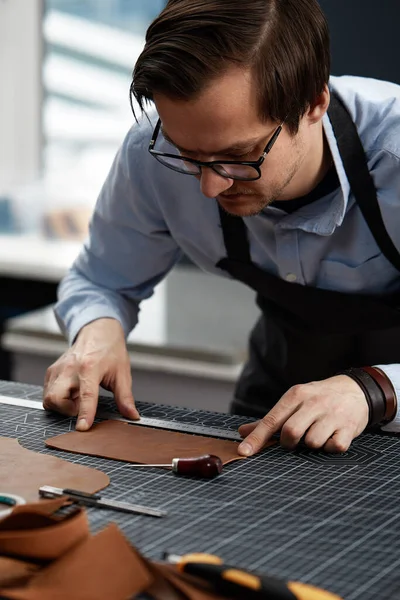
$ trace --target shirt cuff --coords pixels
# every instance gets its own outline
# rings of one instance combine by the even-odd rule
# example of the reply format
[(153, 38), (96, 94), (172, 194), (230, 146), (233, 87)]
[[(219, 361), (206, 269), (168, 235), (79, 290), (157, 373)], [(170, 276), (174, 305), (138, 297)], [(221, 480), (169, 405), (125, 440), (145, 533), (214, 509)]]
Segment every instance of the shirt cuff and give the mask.
[(74, 317), (68, 327), (66, 327), (65, 323), (57, 313), (57, 310), (54, 311), (56, 319), (62, 331), (69, 341), (69, 345), (73, 344), (79, 332), (83, 327), (96, 320), (103, 318), (111, 318), (116, 320), (122, 324), (126, 338), (129, 333), (126, 329), (119, 313), (106, 305), (101, 304), (92, 306), (82, 310), (79, 314)]
[(392, 364), (390, 365), (374, 365), (385, 373), (390, 380), (394, 388), (396, 394), (397, 402), (397, 412), (393, 420), (389, 423), (381, 428), (383, 431), (394, 432), (400, 433), (400, 364)]

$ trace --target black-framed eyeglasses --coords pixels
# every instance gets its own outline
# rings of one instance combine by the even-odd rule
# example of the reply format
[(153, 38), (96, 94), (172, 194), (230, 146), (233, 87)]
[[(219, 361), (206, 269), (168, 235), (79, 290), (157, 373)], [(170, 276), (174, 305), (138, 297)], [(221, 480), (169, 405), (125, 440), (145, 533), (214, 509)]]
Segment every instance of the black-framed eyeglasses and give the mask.
[(260, 158), (256, 161), (209, 161), (205, 162), (186, 157), (179, 155), (162, 152), (154, 149), (161, 127), (161, 120), (158, 118), (148, 149), (151, 154), (163, 165), (177, 172), (184, 174), (198, 176), (202, 174), (202, 168), (211, 168), (219, 175), (225, 178), (244, 181), (254, 181), (261, 178), (261, 166), (269, 152), (270, 152), (283, 128), (283, 122), (279, 125), (270, 138)]

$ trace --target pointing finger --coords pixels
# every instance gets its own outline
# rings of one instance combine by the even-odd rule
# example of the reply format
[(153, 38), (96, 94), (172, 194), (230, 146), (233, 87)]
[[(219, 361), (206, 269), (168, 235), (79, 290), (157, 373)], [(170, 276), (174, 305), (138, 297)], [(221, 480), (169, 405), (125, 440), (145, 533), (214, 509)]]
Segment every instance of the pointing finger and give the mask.
[(95, 378), (90, 379), (82, 378), (80, 388), (80, 396), (78, 416), (76, 428), (79, 431), (86, 431), (92, 426), (96, 412), (98, 400), (98, 389), (99, 383)]
[(288, 394), (285, 394), (281, 399), (262, 420), (257, 423), (255, 428), (250, 432), (238, 448), (238, 452), (245, 456), (250, 456), (261, 450), (274, 434), (280, 430), (284, 424), (297, 409), (297, 403), (288, 402)]
[(128, 419), (138, 420), (140, 416), (135, 404), (132, 392), (132, 382), (129, 370), (129, 376), (127, 377), (122, 376), (116, 378), (116, 382), (114, 388), (114, 395), (117, 406), (121, 414)]
[(254, 422), (241, 425), (238, 430), (240, 435), (244, 438), (248, 436), (257, 426), (259, 424), (259, 420)]
[(238, 453), (246, 456), (250, 456), (262, 449), (263, 446), (267, 443), (274, 433), (280, 429), (281, 426), (282, 416), (279, 420), (275, 415), (273, 408), (263, 419), (259, 421), (257, 425), (238, 447)]

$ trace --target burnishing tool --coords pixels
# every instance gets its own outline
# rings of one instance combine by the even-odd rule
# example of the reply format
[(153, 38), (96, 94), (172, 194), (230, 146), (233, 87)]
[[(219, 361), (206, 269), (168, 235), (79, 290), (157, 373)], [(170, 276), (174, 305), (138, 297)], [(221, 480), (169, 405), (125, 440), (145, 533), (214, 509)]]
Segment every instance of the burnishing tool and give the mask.
[(261, 576), (224, 564), (220, 557), (208, 554), (189, 554), (181, 556), (165, 553), (163, 558), (169, 563), (175, 564), (180, 571), (191, 575), (203, 580), (205, 584), (215, 592), (224, 597), (233, 599), (260, 600), (343, 600), (338, 596), (316, 587), (298, 582), (287, 582), (271, 577)]
[(199, 477), (202, 478), (213, 478), (222, 472), (223, 464), (221, 460), (218, 456), (207, 454), (198, 457), (186, 458), (173, 458), (171, 464), (134, 464), (130, 466), (134, 468), (153, 467), (159, 467), (172, 468), (172, 472), (178, 475)]

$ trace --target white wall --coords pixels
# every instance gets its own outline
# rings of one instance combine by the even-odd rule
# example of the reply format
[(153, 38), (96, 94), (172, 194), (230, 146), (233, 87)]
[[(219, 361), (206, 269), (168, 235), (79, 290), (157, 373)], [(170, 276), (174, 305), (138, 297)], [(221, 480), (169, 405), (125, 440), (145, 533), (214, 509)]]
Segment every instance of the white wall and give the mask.
[(0, 186), (10, 183), (28, 181), (35, 177), (40, 170), (41, 154), (41, 85), (42, 39), (41, 31), (42, 21), (42, 0), (0, 0)]

